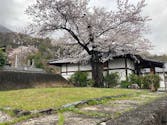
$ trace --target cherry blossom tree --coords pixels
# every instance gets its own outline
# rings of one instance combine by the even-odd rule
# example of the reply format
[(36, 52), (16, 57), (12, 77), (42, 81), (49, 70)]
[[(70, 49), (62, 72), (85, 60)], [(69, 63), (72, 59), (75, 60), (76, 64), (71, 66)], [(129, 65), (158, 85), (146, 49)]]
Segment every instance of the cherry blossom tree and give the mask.
[(78, 51), (85, 51), (89, 55), (92, 68), (92, 77), (95, 82), (96, 87), (103, 87), (103, 68), (102, 64), (106, 59), (110, 58), (116, 54), (134, 53), (140, 50), (146, 49), (148, 47), (147, 40), (143, 38), (143, 34), (146, 30), (146, 22), (148, 21), (148, 17), (144, 17), (141, 13), (144, 6), (145, 8), (145, 2), (146, 1), (142, 0), (136, 5), (130, 3), (129, 0), (119, 0), (115, 1), (117, 6), (118, 7), (109, 11), (104, 8), (95, 7), (91, 7), (88, 0), (36, 0), (36, 3), (28, 7), (26, 13), (32, 17), (33, 21), (34, 30), (37, 30), (40, 35), (51, 33), (57, 31), (63, 31), (68, 33), (70, 37), (68, 41), (76, 43), (81, 47), (76, 48), (76, 52), (78, 55)]
[(38, 51), (38, 49), (33, 46), (20, 46), (17, 48), (13, 49), (8, 52), (8, 59), (12, 66), (16, 65), (15, 64), (16, 59), (16, 55), (19, 61), (19, 66), (22, 66), (27, 65), (27, 57), (33, 53), (37, 53)]

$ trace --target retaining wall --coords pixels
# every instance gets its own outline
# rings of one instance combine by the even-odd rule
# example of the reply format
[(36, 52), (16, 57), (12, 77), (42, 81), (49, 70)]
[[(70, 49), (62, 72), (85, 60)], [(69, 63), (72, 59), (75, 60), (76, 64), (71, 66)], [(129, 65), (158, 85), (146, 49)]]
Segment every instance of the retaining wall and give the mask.
[(4, 71), (0, 71), (0, 90), (6, 90), (17, 89), (26, 88), (43, 87), (52, 87), (68, 85), (67, 79), (66, 81), (61, 75), (55, 74), (38, 73), (34, 73), (18, 72)]

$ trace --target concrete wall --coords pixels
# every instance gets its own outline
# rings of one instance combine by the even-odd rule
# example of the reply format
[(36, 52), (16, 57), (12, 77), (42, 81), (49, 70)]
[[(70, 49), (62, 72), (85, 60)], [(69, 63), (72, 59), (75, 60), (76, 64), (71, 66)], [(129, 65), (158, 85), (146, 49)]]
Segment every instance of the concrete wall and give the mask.
[(52, 74), (40, 73), (34, 73), (18, 72), (1, 71), (0, 72), (0, 90), (4, 90), (19, 89), (26, 88), (43, 87), (54, 87), (67, 85), (68, 83), (62, 76), (57, 74), (57, 75)]

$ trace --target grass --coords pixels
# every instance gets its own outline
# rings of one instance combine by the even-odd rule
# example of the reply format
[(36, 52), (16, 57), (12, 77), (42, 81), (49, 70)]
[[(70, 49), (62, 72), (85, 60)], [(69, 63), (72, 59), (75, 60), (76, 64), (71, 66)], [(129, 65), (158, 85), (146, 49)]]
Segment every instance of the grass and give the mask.
[(59, 118), (58, 121), (58, 125), (64, 125), (64, 117), (63, 113), (59, 112), (58, 114)]
[(38, 89), (28, 89), (9, 91), (1, 91), (0, 94), (0, 108), (9, 107), (16, 109), (31, 110), (37, 110), (51, 108), (57, 108), (65, 104), (87, 99), (94, 98), (98, 98), (104, 96), (113, 96), (125, 94), (129, 94), (134, 95), (132, 94), (141, 95), (141, 94), (145, 95), (149, 94), (149, 92), (145, 90), (138, 90), (118, 89), (110, 89), (103, 88), (105, 89), (97, 88), (42, 88)]
[(130, 95), (126, 95), (109, 99), (110, 98), (105, 98), (101, 100), (93, 100), (87, 103), (88, 104), (81, 105), (78, 107), (71, 107), (64, 109), (62, 109), (62, 112), (73, 112), (79, 114), (85, 115), (91, 117), (99, 117), (110, 118), (114, 118), (118, 117), (125, 112), (133, 110), (134, 108), (133, 106), (120, 111), (118, 110), (117, 112), (113, 113), (108, 113), (97, 111), (87, 111), (79, 110), (83, 107), (91, 106), (95, 105), (99, 105), (99, 104), (104, 106), (105, 108), (106, 104), (108, 106), (113, 106), (113, 108), (117, 107), (119, 108), (122, 104), (120, 105), (116, 103), (117, 104), (112, 103), (115, 101), (127, 100), (136, 101), (136, 103), (138, 106), (147, 104), (152, 102), (158, 99), (158, 98), (165, 97), (166, 95), (166, 93), (153, 93), (145, 90), (134, 90), (133, 89), (134, 93)]
[[(90, 103), (85, 105), (107, 104), (108, 101), (121, 100), (132, 100), (148, 102), (152, 101), (158, 98), (166, 95), (167, 94), (162, 94), (152, 93), (146, 90), (138, 90), (122, 89), (92, 88), (41, 88), (39, 89), (25, 89), (21, 90), (5, 91), (0, 91), (0, 110), (5, 112), (5, 107), (11, 107), (12, 109), (33, 110), (37, 110), (51, 108), (59, 108), (59, 107), (68, 103), (72, 103), (77, 101), (90, 99), (93, 98), (99, 98), (105, 96), (111, 96), (126, 95), (124, 96), (118, 97), (110, 99), (104, 99), (96, 101), (90, 101)], [(72, 107), (58, 111), (58, 115), (59, 119), (58, 121), (58, 125), (63, 125), (65, 120), (64, 114), (62, 113), (70, 111), (75, 113), (93, 117), (112, 117), (114, 116), (105, 113), (93, 112), (86, 112), (79, 109), (83, 106), (79, 107)], [(13, 120), (8, 122), (2, 123), (0, 123), (0, 125), (9, 125), (17, 123), (31, 118), (40, 116), (40, 114), (36, 114), (32, 115), (18, 117), (15, 117), (12, 115), (14, 118)], [(11, 112), (7, 110), (6, 114), (11, 114), (14, 112)], [(118, 113), (113, 115), (116, 116), (120, 114), (119, 112), (115, 112)]]

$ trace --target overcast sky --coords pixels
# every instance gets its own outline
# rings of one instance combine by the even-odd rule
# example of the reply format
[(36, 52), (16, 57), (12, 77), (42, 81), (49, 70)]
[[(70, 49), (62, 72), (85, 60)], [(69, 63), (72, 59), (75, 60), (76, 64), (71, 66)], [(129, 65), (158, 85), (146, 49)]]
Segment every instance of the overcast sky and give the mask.
[[(149, 16), (152, 20), (151, 22), (150, 20), (150, 25), (151, 31), (147, 36), (152, 43), (153, 46), (155, 46), (153, 51), (152, 49), (152, 53), (162, 54), (166, 53), (167, 54), (167, 12), (167, 0), (146, 0), (147, 5), (144, 9), (143, 14)], [(1, 24), (13, 30), (18, 30), (28, 23), (28, 18), (24, 13), (24, 12), (26, 8), (33, 0), (0, 0), (0, 24)], [(91, 3), (95, 5), (104, 7), (108, 9), (110, 9), (112, 6), (112, 1), (114, 0), (91, 0)], [(141, 1), (139, 0), (130, 0), (133, 1)]]

